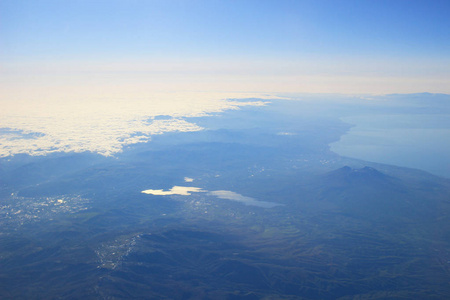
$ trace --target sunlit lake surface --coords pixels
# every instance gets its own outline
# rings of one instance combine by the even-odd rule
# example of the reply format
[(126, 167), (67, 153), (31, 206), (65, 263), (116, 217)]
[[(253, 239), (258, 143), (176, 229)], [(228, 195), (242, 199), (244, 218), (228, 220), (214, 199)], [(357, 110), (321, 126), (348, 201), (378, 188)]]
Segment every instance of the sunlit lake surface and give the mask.
[(272, 202), (260, 201), (250, 197), (244, 196), (240, 194), (231, 191), (223, 190), (212, 191), (210, 192), (201, 188), (196, 187), (174, 186), (170, 190), (156, 189), (150, 189), (142, 191), (141, 193), (155, 195), (182, 195), (186, 196), (191, 195), (192, 192), (208, 192), (209, 196), (214, 196), (220, 199), (224, 199), (239, 202), (245, 205), (251, 206), (255, 206), (265, 208), (271, 208), (282, 205), (278, 203)]
[(151, 189), (145, 190), (140, 193), (142, 193), (156, 195), (191, 195), (192, 192), (207, 192), (200, 188), (196, 187), (175, 186), (170, 189), (171, 190), (165, 191), (162, 189), (155, 189), (157, 190)]
[(450, 115), (421, 114), (419, 115), (366, 115), (342, 118), (344, 122), (354, 125), (338, 142), (330, 144), (331, 150), (341, 155), (370, 161), (420, 169), (442, 176), (450, 178), (450, 132)]
[(277, 203), (273, 202), (259, 201), (253, 198), (245, 196), (242, 195), (231, 191), (221, 190), (217, 190), (219, 191), (213, 191), (207, 194), (215, 196), (221, 199), (225, 199), (239, 202), (249, 206), (256, 206), (266, 208), (271, 208), (282, 205), (282, 204)]

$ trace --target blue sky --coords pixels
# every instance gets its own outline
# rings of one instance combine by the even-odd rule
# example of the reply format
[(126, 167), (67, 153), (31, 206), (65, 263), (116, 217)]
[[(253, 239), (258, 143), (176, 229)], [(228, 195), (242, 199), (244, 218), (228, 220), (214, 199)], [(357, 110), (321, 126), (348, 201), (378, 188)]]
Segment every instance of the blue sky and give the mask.
[[(368, 1), (286, 1), (249, 0), (233, 1), (172, 1), (168, 0), (156, 1), (119, 0), (99, 1), (42, 1), (0, 0), (0, 59), (9, 81), (19, 79), (21, 72), (49, 72), (48, 65), (52, 72), (87, 72), (91, 74), (107, 69), (118, 80), (125, 72), (129, 81), (138, 76), (143, 82), (142, 74), (159, 72), (166, 75), (167, 82), (187, 73), (196, 83), (195, 88), (245, 90), (245, 86), (233, 82), (239, 79), (253, 91), (262, 90), (284, 92), (376, 92), (449, 92), (450, 62), (450, 1), (416, 1), (412, 0)], [(213, 78), (229, 85), (212, 84)], [(17, 75), (11, 80), (10, 73)]]

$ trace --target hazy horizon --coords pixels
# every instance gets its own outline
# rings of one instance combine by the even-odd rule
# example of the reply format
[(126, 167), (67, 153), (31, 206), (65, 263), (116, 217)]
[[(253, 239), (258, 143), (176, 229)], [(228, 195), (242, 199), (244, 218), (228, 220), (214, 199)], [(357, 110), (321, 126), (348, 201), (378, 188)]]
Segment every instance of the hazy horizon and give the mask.
[(0, 53), (2, 93), (8, 95), (17, 93), (26, 98), (42, 93), (58, 96), (80, 90), (95, 94), (99, 91), (117, 90), (135, 96), (136, 89), (142, 93), (167, 91), (226, 92), (297, 92), (363, 94), (415, 93), (419, 92), (450, 93), (450, 44), (447, 30), (449, 26), (448, 13), (450, 4), (445, 1), (287, 1), (75, 1), (65, 2), (49, 0), (27, 1), (7, 1), (0, 2), (0, 34), (2, 41)]

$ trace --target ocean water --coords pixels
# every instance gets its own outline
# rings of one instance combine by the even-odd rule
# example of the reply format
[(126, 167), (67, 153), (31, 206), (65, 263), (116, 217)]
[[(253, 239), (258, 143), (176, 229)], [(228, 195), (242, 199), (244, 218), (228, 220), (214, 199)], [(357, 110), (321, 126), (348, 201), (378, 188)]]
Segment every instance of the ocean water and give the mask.
[(330, 144), (331, 150), (343, 156), (361, 159), (369, 161), (419, 169), (441, 176), (450, 178), (450, 115), (446, 114), (376, 114), (372, 115), (363, 115), (341, 118), (344, 122), (354, 125), (338, 142)]

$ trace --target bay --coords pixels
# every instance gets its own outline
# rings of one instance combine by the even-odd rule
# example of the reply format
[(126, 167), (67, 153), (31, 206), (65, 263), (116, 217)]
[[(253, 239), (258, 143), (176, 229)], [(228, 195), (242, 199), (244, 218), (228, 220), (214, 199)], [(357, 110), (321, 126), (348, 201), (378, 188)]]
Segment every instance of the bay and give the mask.
[(446, 114), (367, 114), (342, 118), (344, 122), (354, 125), (340, 140), (330, 145), (331, 150), (340, 155), (369, 161), (419, 169), (441, 176), (450, 178), (450, 132), (450, 115)]

